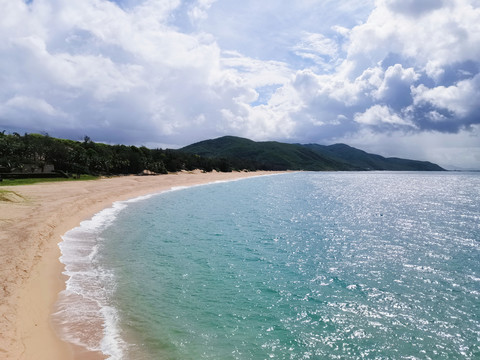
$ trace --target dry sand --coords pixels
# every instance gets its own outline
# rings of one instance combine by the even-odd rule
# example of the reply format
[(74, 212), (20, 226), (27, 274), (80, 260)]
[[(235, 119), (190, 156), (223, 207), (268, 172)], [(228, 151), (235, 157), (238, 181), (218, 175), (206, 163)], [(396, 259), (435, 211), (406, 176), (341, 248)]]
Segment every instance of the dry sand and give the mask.
[(56, 337), (50, 318), (58, 294), (65, 286), (63, 267), (59, 261), (60, 251), (58, 245), (63, 234), (116, 201), (167, 190), (174, 186), (189, 186), (197, 184), (255, 176), (273, 173), (267, 172), (197, 173), (183, 173), (148, 177), (129, 176), (89, 181), (47, 183), (10, 187), (1, 187), (0, 189), (14, 192), (0, 198), (0, 359), (33, 359), (38, 360), (101, 359), (100, 354), (82, 353)]

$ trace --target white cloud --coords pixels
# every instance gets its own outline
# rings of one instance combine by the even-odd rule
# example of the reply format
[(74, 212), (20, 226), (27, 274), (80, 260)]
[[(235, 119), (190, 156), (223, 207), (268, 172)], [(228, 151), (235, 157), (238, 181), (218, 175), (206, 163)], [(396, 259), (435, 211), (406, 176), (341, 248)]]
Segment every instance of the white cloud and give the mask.
[(191, 6), (189, 11), (188, 12), (190, 19), (193, 23), (195, 23), (202, 20), (206, 20), (208, 17), (208, 11), (210, 8), (217, 0), (197, 0), (195, 4)]
[[(417, 67), (424, 69), (428, 67), (432, 73), (438, 76), (441, 67), (468, 60), (477, 61), (480, 56), (480, 9), (473, 1), (465, 0), (453, 0), (448, 2), (436, 1), (419, 1), (379, 0), (375, 9), (370, 16), (367, 22), (352, 29), (349, 50), (349, 59), (357, 61), (361, 67), (367, 62), (380, 62), (390, 53), (397, 54), (409, 59), (413, 59)], [(399, 12), (412, 15), (423, 14), (421, 18), (414, 16), (398, 16)]]
[(473, 78), (466, 80), (460, 81), (456, 84), (448, 87), (442, 86), (438, 86), (433, 88), (429, 88), (424, 85), (420, 85), (412, 89), (415, 104), (418, 105), (428, 103), (438, 108), (445, 109), (454, 113), (459, 117), (462, 118), (467, 116), (473, 112), (478, 110), (480, 106), (476, 100), (476, 99), (480, 99), (480, 73)]
[(306, 32), (303, 37), (300, 43), (297, 44), (294, 48), (295, 51), (300, 54), (313, 54), (319, 56), (327, 56), (333, 58), (337, 57), (338, 48), (337, 43), (331, 39), (327, 38), (323, 34), (313, 33)]
[(391, 66), (385, 71), (384, 76), (382, 83), (378, 88), (378, 89), (375, 93), (376, 98), (393, 102), (400, 97), (405, 98), (406, 94), (402, 94), (406, 89), (409, 93), (410, 87), (419, 77), (413, 68), (404, 69), (401, 64), (396, 64), (393, 66)]
[[(366, 18), (373, 5), (373, 0), (342, 0), (341, 2), (329, 0), (320, 1), (310, 0), (284, 1), (280, 3), (276, 0), (246, 0), (242, 1), (216, 1), (208, 11), (208, 21), (199, 22), (197, 30), (210, 33), (214, 36), (221, 47), (226, 50), (236, 50), (250, 58), (284, 60), (291, 56), (292, 49), (304, 38), (305, 33), (320, 34), (324, 35), (328, 38), (333, 26), (349, 28)], [(309, 64), (310, 61), (303, 62), (301, 58), (294, 61), (303, 64)]]
[(0, 124), (4, 126), (9, 126), (13, 128), (20, 122), (25, 126), (28, 132), (34, 131), (38, 132), (47, 131), (54, 123), (57, 128), (67, 128), (73, 124), (71, 116), (49, 103), (45, 99), (28, 96), (15, 96), (0, 104)]
[[(210, 118), (220, 119), (219, 109), (228, 104), (230, 94), (239, 99), (253, 89), (246, 88), (240, 79), (235, 83), (221, 83), (229, 72), (220, 68), (220, 51), (211, 37), (200, 34), (189, 35), (180, 33), (168, 27), (167, 21), (169, 12), (176, 8), (178, 1), (161, 2), (147, 1), (127, 12), (107, 1), (89, 0), (80, 2), (58, 1), (54, 6), (45, 0), (35, 0), (29, 9), (21, 0), (15, 0), (16, 6), (8, 6), (7, 18), (25, 18), (25, 27), (11, 25), (15, 31), (3, 30), (0, 35), (5, 40), (0, 47), (0, 61), (6, 71), (0, 71), (0, 75), (9, 85), (0, 90), (0, 102), (5, 102), (19, 91), (33, 97), (43, 93), (45, 102), (75, 118), (74, 123), (83, 123), (77, 131), (95, 131), (99, 140), (104, 140), (114, 132), (121, 141), (127, 141), (128, 134), (137, 134), (139, 140), (142, 136), (151, 141), (159, 136), (174, 136), (178, 139), (191, 120), (204, 113)], [(2, 120), (2, 124), (23, 123), (13, 112), (9, 112), (10, 120)], [(22, 118), (36, 116), (32, 108), (24, 107)], [(130, 122), (127, 118), (139, 118), (138, 122)], [(51, 127), (58, 127), (58, 122), (52, 120)], [(48, 32), (53, 26), (57, 32)]]
[(228, 134), (245, 136), (260, 140), (270, 139), (328, 143), (341, 138), (357, 139), (356, 134), (370, 132), (372, 140), (387, 147), (387, 138), (394, 135), (411, 139), (417, 134), (429, 139), (443, 132), (453, 144), (465, 138), (469, 130), (478, 141), (478, 132), (473, 130), (479, 122), (476, 100), (480, 95), (480, 3), (474, 0), (426, 1), (398, 0), (327, 1), (304, 0), (280, 3), (275, 0), (234, 2), (211, 0), (124, 1), (122, 6), (108, 0), (34, 0), (28, 4), (22, 0), (0, 0), (1, 15), (0, 32), (0, 125), (30, 131), (46, 131), (63, 136), (82, 136), (88, 133), (93, 139), (112, 142), (184, 145), (197, 140)]
[(428, 119), (433, 122), (443, 122), (448, 121), (448, 118), (444, 115), (440, 113), (437, 111), (434, 110), (427, 113), (427, 115)]
[(20, 111), (26, 109), (32, 110), (35, 114), (44, 115), (55, 117), (66, 116), (66, 114), (59, 110), (54, 108), (54, 107), (43, 99), (36, 98), (24, 96), (16, 96), (6, 101), (4, 105), (0, 105), (0, 115), (7, 114), (11, 111)]
[(413, 127), (414, 125), (409, 121), (404, 119), (400, 116), (392, 111), (388, 106), (374, 105), (362, 113), (355, 113), (354, 120), (359, 123), (367, 125), (382, 125), (386, 124), (390, 125), (407, 126)]
[(350, 29), (342, 26), (334, 25), (333, 27), (332, 25), (332, 30), (333, 30), (344, 37), (345, 37), (349, 36), (350, 32)]
[(241, 81), (250, 86), (255, 88), (270, 85), (283, 84), (289, 81), (292, 73), (287, 64), (277, 61), (263, 61), (256, 59), (246, 57), (237, 52), (228, 51), (223, 53), (220, 62), (224, 69), (232, 70), (237, 76), (238, 81)]
[(425, 66), (425, 71), (427, 75), (428, 76), (437, 82), (441, 80), (442, 76), (445, 74), (445, 70), (443, 69), (441, 64), (438, 61), (434, 60), (428, 60)]

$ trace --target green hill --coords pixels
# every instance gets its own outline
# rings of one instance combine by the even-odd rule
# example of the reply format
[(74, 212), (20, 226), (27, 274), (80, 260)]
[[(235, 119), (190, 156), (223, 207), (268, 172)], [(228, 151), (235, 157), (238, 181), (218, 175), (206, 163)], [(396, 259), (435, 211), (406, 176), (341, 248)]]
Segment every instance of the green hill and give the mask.
[(352, 165), (362, 170), (388, 170), (411, 171), (444, 171), (444, 169), (437, 165), (427, 161), (421, 161), (396, 158), (386, 158), (382, 156), (365, 152), (365, 151), (354, 148), (345, 144), (337, 144), (326, 146), (315, 144), (309, 144), (304, 146), (318, 153)]
[(348, 170), (404, 170), (427, 171), (440, 171), (444, 170), (438, 165), (428, 162), (395, 158), (386, 158), (379, 155), (371, 154), (344, 144), (338, 144), (327, 146), (315, 144), (302, 145), (298, 144), (290, 144), (271, 141), (265, 142), (255, 142), (248, 139), (231, 136), (226, 136), (215, 139), (203, 141), (184, 147), (180, 151), (210, 158), (222, 158), (228, 160), (236, 168), (244, 168), (278, 170), (310, 170), (314, 171), (337, 170), (343, 171)]
[(69, 176), (82, 174), (103, 175), (163, 173), (199, 169), (208, 172), (215, 170), (225, 172), (236, 170), (301, 170), (324, 171), (387, 170), (423, 170), (438, 171), (443, 169), (437, 165), (427, 162), (394, 158), (386, 158), (341, 144), (326, 146), (315, 144), (306, 145), (281, 143), (272, 141), (258, 142), (243, 138), (228, 136), (196, 143), (178, 150), (166, 149), (149, 149), (143, 146), (110, 145), (101, 143), (96, 143), (85, 137), (83, 142), (56, 138), (38, 134), (6, 134), (0, 131), (0, 179)]
[(178, 149), (181, 151), (209, 158), (223, 158), (228, 159), (237, 169), (242, 163), (244, 168), (250, 169), (281, 170), (311, 170), (315, 171), (334, 170), (353, 170), (350, 166), (340, 161), (311, 150), (301, 145), (295, 144), (289, 144), (271, 141), (267, 142), (255, 142), (248, 139), (230, 136), (226, 136), (216, 139), (203, 141)]

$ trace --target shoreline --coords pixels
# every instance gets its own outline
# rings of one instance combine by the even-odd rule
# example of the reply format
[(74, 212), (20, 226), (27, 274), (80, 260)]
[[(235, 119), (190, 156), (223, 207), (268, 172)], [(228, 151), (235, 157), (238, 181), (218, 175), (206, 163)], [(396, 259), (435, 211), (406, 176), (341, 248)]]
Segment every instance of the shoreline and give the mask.
[(59, 260), (61, 253), (58, 244), (65, 233), (117, 201), (123, 201), (145, 195), (158, 193), (180, 186), (187, 187), (221, 181), (228, 181), (257, 176), (274, 174), (283, 172), (260, 171), (256, 172), (206, 173), (196, 171), (148, 177), (129, 176), (86, 181), (47, 183), (0, 188), (17, 194), (9, 201), (0, 201), (1, 244), (0, 257), (0, 277), (2, 284), (0, 291), (0, 307), (2, 315), (0, 319), (0, 358), (9, 359), (59, 359), (63, 360), (74, 359), (89, 360), (104, 359), (103, 354), (87, 352), (59, 339), (53, 327), (51, 317), (58, 294), (65, 289), (66, 276), (62, 274), (64, 266)]

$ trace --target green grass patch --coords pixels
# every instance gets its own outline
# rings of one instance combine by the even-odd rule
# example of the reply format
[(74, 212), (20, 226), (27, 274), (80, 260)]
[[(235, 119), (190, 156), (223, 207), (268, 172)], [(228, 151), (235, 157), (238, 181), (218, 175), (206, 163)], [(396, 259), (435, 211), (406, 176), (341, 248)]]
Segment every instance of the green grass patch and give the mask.
[(27, 185), (39, 183), (52, 182), (78, 181), (91, 180), (95, 180), (100, 177), (89, 175), (82, 175), (78, 178), (61, 178), (63, 177), (55, 178), (37, 178), (15, 179), (4, 179), (0, 182), (0, 186), (8, 186)]

